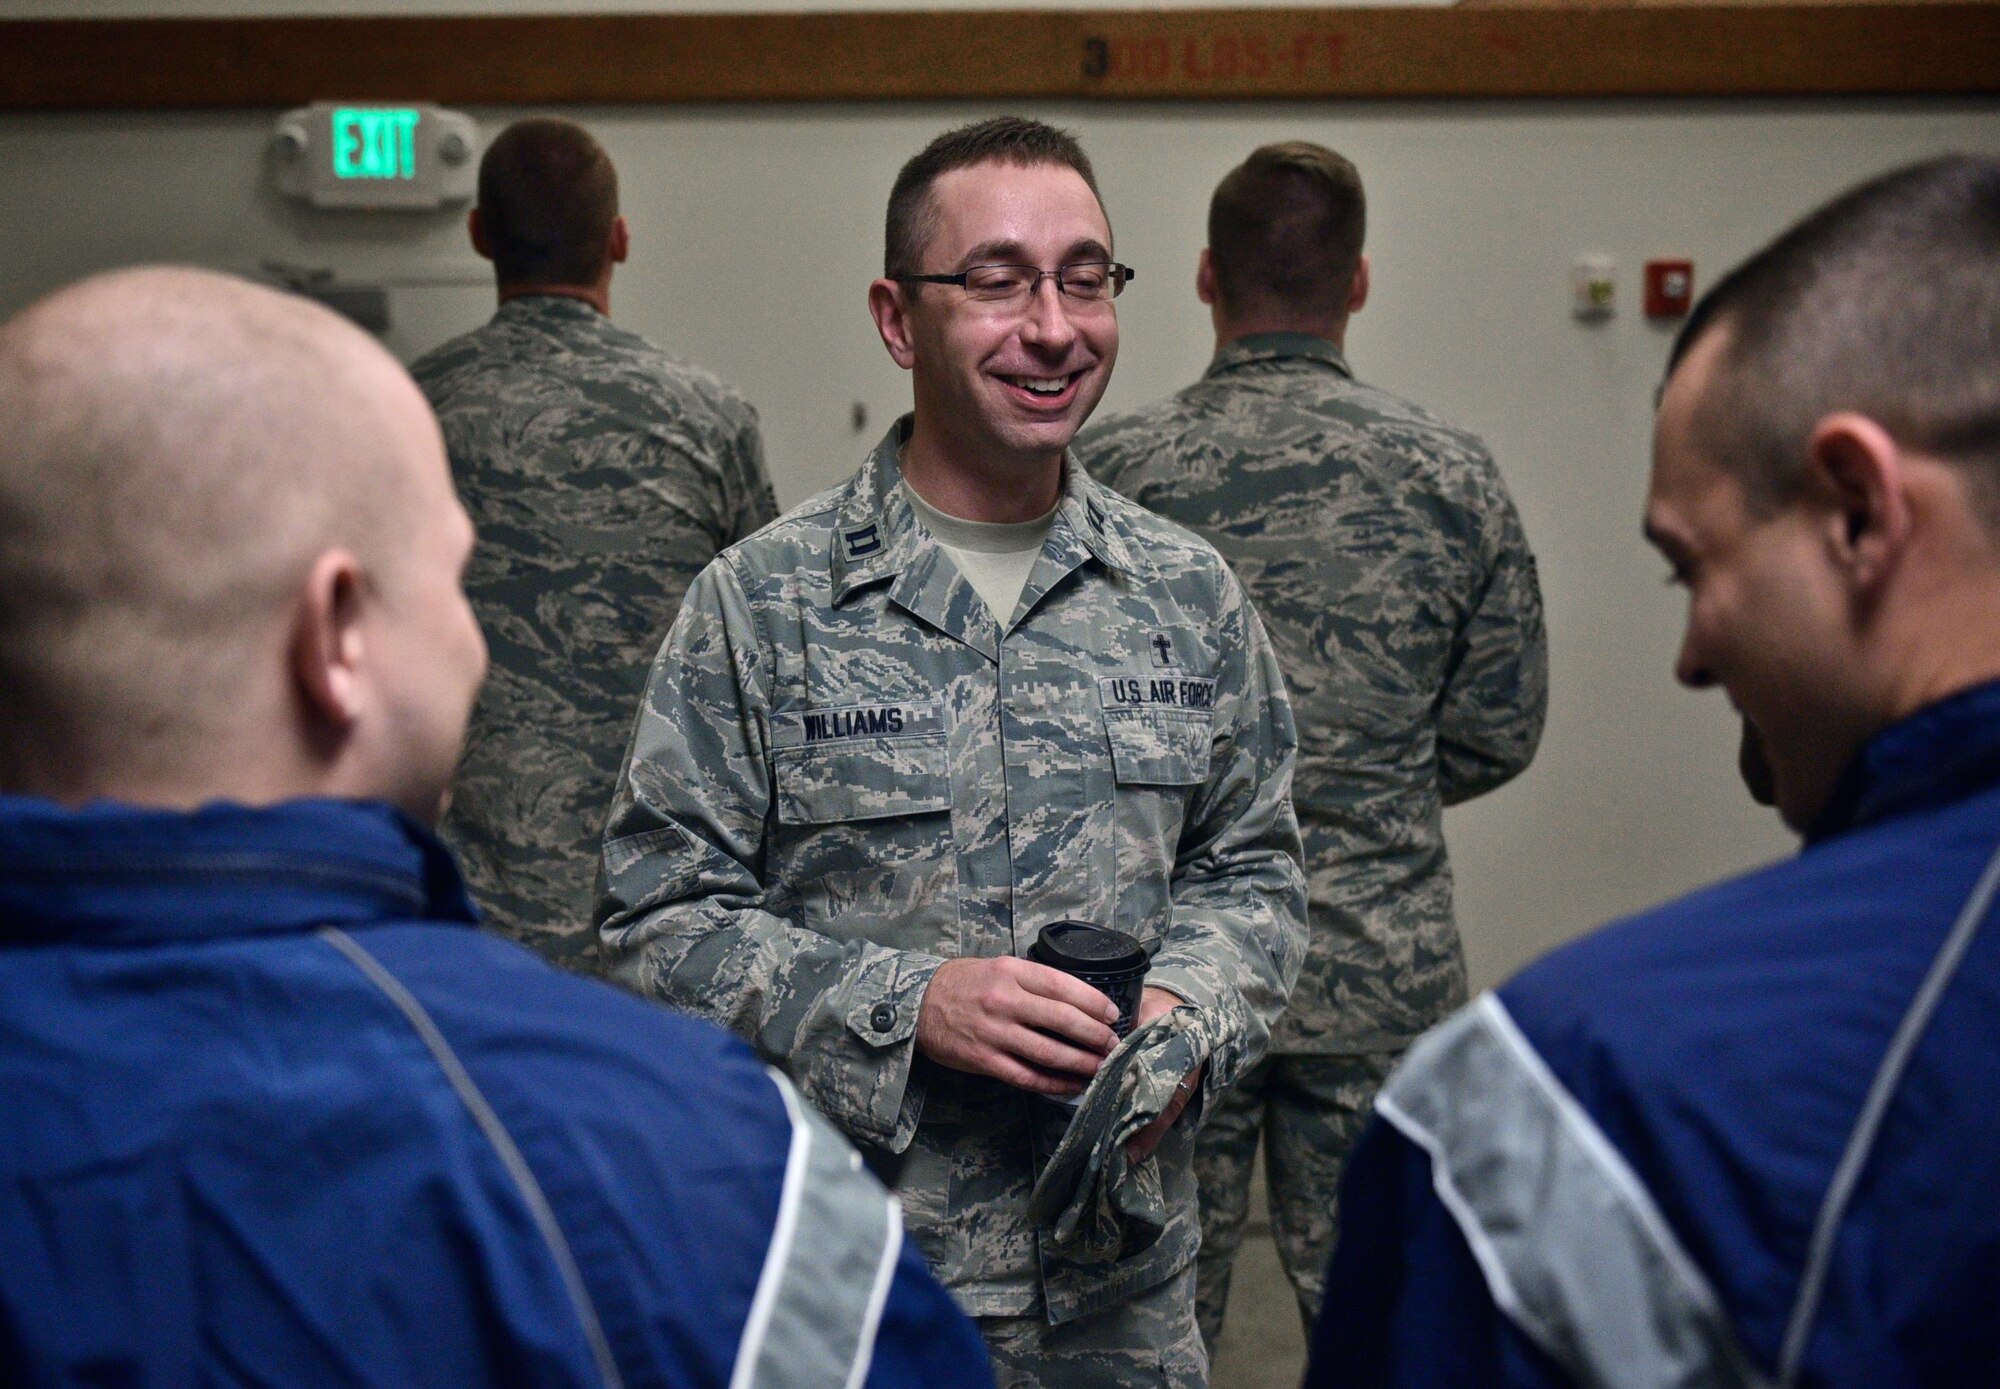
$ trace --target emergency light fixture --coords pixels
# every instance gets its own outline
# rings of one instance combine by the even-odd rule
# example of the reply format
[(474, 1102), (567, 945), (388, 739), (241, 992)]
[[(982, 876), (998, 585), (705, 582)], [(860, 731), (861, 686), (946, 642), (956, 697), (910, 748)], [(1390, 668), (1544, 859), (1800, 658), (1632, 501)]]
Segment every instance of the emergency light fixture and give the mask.
[(471, 199), (476, 190), (477, 124), (470, 116), (425, 103), (344, 101), (322, 102), (288, 112), (279, 120), (271, 141), (273, 179), (278, 191), (320, 209), (428, 211)]

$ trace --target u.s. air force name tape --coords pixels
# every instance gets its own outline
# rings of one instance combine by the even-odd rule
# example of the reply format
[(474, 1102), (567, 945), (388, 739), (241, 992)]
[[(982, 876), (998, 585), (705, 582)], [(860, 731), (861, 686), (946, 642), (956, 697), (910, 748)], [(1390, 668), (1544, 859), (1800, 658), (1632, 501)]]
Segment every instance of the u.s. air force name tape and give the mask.
[(1100, 678), (1099, 683), (1100, 697), (1104, 705), (1119, 707), (1162, 707), (1204, 711), (1212, 709), (1214, 703), (1215, 683), (1212, 679), (1188, 676), (1122, 676)]
[(842, 740), (887, 737), (911, 737), (946, 732), (942, 701), (919, 703), (888, 703), (772, 712), (769, 719), (773, 746), (788, 747)]

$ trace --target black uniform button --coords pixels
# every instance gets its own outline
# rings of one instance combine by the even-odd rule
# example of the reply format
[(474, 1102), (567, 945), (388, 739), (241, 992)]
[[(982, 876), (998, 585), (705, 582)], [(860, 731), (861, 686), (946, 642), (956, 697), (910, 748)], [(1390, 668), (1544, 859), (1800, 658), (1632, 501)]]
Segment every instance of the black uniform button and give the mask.
[(882, 1003), (875, 1006), (870, 1016), (870, 1022), (873, 1029), (878, 1032), (886, 1032), (892, 1029), (896, 1020), (896, 1011), (892, 1004)]

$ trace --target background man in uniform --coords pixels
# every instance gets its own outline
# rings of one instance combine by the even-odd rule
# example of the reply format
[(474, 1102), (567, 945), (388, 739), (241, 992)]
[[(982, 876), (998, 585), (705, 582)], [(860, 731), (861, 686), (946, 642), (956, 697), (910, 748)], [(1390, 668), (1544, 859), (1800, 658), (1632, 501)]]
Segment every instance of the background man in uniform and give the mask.
[(472, 541), (434, 422), (412, 381), (373, 341), (321, 307), (211, 273), (155, 269), (105, 275), (52, 296), (0, 329), (0, 1094), (0, 1380), (10, 1385), (100, 1383), (857, 1385), (990, 1384), (977, 1336), (901, 1238), (898, 1211), (841, 1140), (735, 1040), (479, 934), (448, 854), (430, 834), (486, 657), (459, 581)]
[(772, 519), (776, 511), (753, 408), (709, 373), (680, 362), (608, 320), (612, 270), (627, 259), (629, 239), (612, 162), (585, 129), (562, 119), (525, 119), (506, 128), (485, 152), (469, 228), (474, 247), (494, 264), (501, 308), (488, 324), (433, 351), (411, 368), (442, 422), (454, 473), (480, 536), (466, 584), (493, 656), (444, 823), (487, 921), (567, 965), (583, 966), (596, 955), (591, 910), (602, 820), (647, 667), (693, 578), (721, 549)]
[(1336, 1232), (1338, 1177), (1382, 1079), (1410, 1041), (1465, 1000), (1465, 978), (1440, 809), (1498, 787), (1526, 767), (1541, 735), (1546, 699), (1546, 646), (1534, 563), (1504, 482), (1480, 441), (1416, 406), (1354, 380), (1343, 353), (1348, 320), (1369, 295), (1362, 182), (1350, 161), (1315, 144), (1294, 142), (1261, 147), (1217, 186), (1195, 285), (1215, 321), (1217, 355), (1200, 382), (1153, 406), (1091, 426), (1077, 450), (1097, 478), (1210, 539), (1234, 568), (1268, 627), (1290, 692), (1301, 745), (1293, 789), (1310, 878), (1309, 958), (1265, 1060), (1220, 1099), (1202, 1129), (1196, 1154), (1203, 1225), (1197, 1287), (1202, 1329), (1212, 1349), (1222, 1327), (1231, 1266), (1241, 1242), (1259, 1133), (1263, 1134), (1274, 1237), (1309, 1328)]
[[(1279, 672), (1255, 613), (1213, 549), (1093, 483), (1064, 450), (1104, 390), (1119, 343), (1112, 298), (1125, 282), (1087, 160), (1071, 136), (1036, 122), (1000, 117), (942, 135), (902, 169), (889, 202), (885, 275), (868, 292), (884, 345), (913, 378), (915, 403), (854, 477), (723, 556), (696, 581), (648, 688), (606, 839), (607, 943), (628, 982), (732, 1026), (787, 1069), (806, 1096), (890, 1170), (931, 1266), (981, 1323), (1005, 1385), (1199, 1385), (1207, 1368), (1191, 1305), (1197, 1230), (1186, 1103), (1231, 1085), (1262, 1051), (1303, 953), (1303, 886), (1288, 792), (1294, 739)], [(1077, 1123), (1110, 1171), (1113, 1215), (1082, 1234), (1029, 1218), (1037, 1125), (1064, 1124), (1045, 1097), (1077, 1094), (1115, 1043), (1107, 998), (1070, 976), (1022, 959), (1044, 925), (1069, 917), (1130, 932), (1154, 952), (1134, 1040), (1085, 1099)]]
[(1753, 730), (1744, 766), (1808, 843), (1799, 857), (1700, 892), (1560, 950), (1424, 1037), (1386, 1086), (1345, 1185), (1346, 1226), (1328, 1285), (1309, 1384), (1976, 1386), (2000, 1383), (2000, 1201), (2000, 931), (1990, 919), (2000, 868), (2000, 160), (1948, 159), (1875, 179), (1815, 213), (1717, 285), (1678, 338), (1658, 413), (1645, 529), (1689, 594), (1677, 676), (1693, 688), (1721, 685)]

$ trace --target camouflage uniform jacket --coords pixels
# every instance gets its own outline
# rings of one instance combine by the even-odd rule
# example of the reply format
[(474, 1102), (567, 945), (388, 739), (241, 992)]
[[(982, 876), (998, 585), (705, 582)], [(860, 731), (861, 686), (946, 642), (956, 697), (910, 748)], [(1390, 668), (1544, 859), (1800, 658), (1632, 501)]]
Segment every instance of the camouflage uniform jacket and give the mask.
[(492, 668), (475, 711), (442, 832), (456, 850), (488, 922), (566, 964), (587, 968), (596, 955), (590, 915), (603, 819), (648, 666), (692, 579), (719, 551), (775, 517), (754, 410), (712, 375), (676, 361), (575, 298), (529, 295), (506, 302), (488, 324), (435, 350), (411, 368), (440, 417), (458, 487), (479, 533), (465, 585), (491, 648)]
[(1293, 791), (1310, 873), (1310, 955), (1271, 1049), (1282, 1054), (1397, 1050), (1463, 1002), (1466, 987), (1440, 808), (1494, 789), (1528, 766), (1544, 724), (1547, 650), (1535, 564), (1504, 482), (1481, 441), (1415, 406), (1355, 381), (1333, 342), (1293, 333), (1248, 336), (1222, 350), (1199, 382), (1151, 407), (1093, 425), (1074, 452), (1098, 479), (1210, 538), (1234, 568), (1267, 624), (1290, 690), (1301, 743)]
[(1260, 1057), (1304, 954), (1304, 886), (1288, 790), (1295, 740), (1280, 673), (1256, 615), (1211, 547), (1110, 493), (1070, 466), (1055, 522), (1010, 623), (1000, 625), (918, 520), (898, 480), (903, 421), (856, 475), (722, 556), (699, 577), (653, 670), (605, 837), (603, 936), (625, 982), (732, 1028), (787, 1071), (815, 1106), (878, 1157), (933, 1268), (973, 1315), (1070, 1317), (1132, 1296), (1186, 1266), (1197, 1244), (1189, 1125), (1178, 1125), (1158, 1154), (1170, 1227), (1151, 1249), (1114, 1263), (1069, 1266), (1046, 1249), (1027, 1219), (1038, 1099), (993, 1080), (942, 1069), (916, 1055), (913, 1036), (926, 985), (947, 958), (1025, 954), (1042, 924), (1071, 917), (1125, 929), (1154, 951), (1149, 979), (1207, 1011), (1218, 1039), (1205, 1083), (1224, 1087)]

